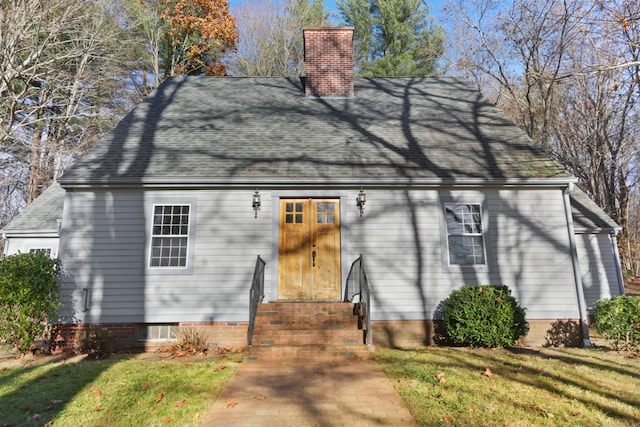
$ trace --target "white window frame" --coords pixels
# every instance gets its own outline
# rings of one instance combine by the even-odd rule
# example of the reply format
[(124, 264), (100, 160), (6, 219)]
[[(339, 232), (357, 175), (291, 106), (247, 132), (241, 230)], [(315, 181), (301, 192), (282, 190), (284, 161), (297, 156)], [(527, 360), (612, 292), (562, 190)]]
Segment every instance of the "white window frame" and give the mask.
[[(145, 268), (148, 274), (193, 274), (193, 265), (195, 245), (197, 198), (174, 197), (158, 195), (147, 199), (147, 206), (145, 215), (147, 219), (146, 224), (147, 233), (146, 240), (146, 245)], [(188, 230), (188, 234), (181, 237), (187, 237), (186, 250), (186, 261), (185, 266), (152, 266), (153, 248), (153, 239), (160, 236), (154, 235), (154, 216), (156, 206), (189, 206)]]
[[(446, 254), (443, 254), (446, 259), (446, 265), (449, 267), (468, 268), (487, 267), (486, 241), (485, 220), (482, 203), (472, 202), (462, 202), (448, 201), (443, 203), (444, 238), (446, 247)], [(452, 262), (452, 255), (451, 237), (462, 237), (462, 239), (468, 238), (472, 240), (480, 239), (481, 243), (480, 253), (475, 250), (471, 257), (473, 262), (465, 263)], [(452, 232), (449, 226), (450, 210), (456, 206), (466, 206), (470, 208), (468, 212), (462, 212), (461, 232)], [(469, 222), (465, 221), (467, 217), (479, 214), (479, 225), (473, 219)], [(481, 262), (475, 262), (475, 259), (481, 257)], [(472, 207), (477, 207), (477, 212), (474, 211)], [(476, 245), (471, 245), (468, 247), (473, 247)]]
[(177, 341), (176, 337), (179, 329), (179, 323), (173, 323), (162, 324), (156, 323), (144, 323), (142, 324), (137, 324), (136, 333), (138, 341), (145, 342), (162, 342)]
[(54, 251), (52, 248), (48, 247), (29, 247), (28, 250), (29, 253), (34, 253), (43, 252), (50, 258), (54, 258), (55, 256)]

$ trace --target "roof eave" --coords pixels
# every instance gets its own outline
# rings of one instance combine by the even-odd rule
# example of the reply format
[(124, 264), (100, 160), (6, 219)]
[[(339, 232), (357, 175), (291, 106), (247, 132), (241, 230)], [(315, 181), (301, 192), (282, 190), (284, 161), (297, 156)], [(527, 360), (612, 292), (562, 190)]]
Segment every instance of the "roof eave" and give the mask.
[(199, 188), (254, 188), (258, 187), (273, 188), (316, 188), (320, 187), (341, 188), (366, 187), (406, 187), (429, 188), (455, 186), (466, 187), (540, 186), (561, 187), (578, 182), (574, 176), (560, 176), (558, 177), (530, 178), (501, 178), (497, 179), (477, 178), (387, 178), (383, 177), (371, 178), (330, 178), (322, 177), (318, 178), (298, 177), (261, 177), (257, 178), (249, 177), (227, 178), (194, 177), (190, 178), (180, 177), (131, 179), (127, 178), (96, 180), (85, 180), (59, 179), (60, 183), (64, 189), (103, 188), (129, 188), (136, 187), (148, 189), (159, 188), (174, 188), (178, 189)]

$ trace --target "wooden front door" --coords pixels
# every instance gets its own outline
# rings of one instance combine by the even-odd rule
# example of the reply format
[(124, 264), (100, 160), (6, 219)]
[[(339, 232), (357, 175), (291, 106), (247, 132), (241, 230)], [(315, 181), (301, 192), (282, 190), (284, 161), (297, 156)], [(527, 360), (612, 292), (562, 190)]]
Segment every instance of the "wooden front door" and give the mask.
[(280, 199), (279, 273), (278, 300), (339, 300), (341, 296), (340, 240), (339, 199)]

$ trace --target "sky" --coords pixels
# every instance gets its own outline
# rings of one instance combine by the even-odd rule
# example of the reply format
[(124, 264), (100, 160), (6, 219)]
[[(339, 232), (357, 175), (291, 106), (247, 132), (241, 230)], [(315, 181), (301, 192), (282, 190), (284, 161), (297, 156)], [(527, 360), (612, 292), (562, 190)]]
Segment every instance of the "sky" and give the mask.
[[(431, 13), (436, 19), (436, 23), (441, 24), (438, 19), (439, 12), (445, 0), (433, 0), (428, 2), (431, 6)], [(327, 9), (331, 12), (337, 13), (337, 8), (335, 4), (335, 0), (324, 0), (324, 4)], [(252, 1), (250, 0), (229, 0), (230, 7), (232, 12), (235, 5), (243, 2), (244, 1)]]

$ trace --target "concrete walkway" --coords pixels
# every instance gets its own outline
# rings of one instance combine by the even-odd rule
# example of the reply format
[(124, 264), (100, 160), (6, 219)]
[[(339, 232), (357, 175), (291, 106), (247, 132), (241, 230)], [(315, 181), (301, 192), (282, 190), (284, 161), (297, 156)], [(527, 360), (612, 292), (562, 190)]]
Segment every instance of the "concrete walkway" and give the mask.
[(246, 361), (241, 364), (232, 378), (210, 409), (203, 422), (202, 427), (221, 426), (244, 427), (279, 426), (418, 426), (412, 416), (377, 363), (373, 361), (357, 359), (328, 362), (286, 362)]

